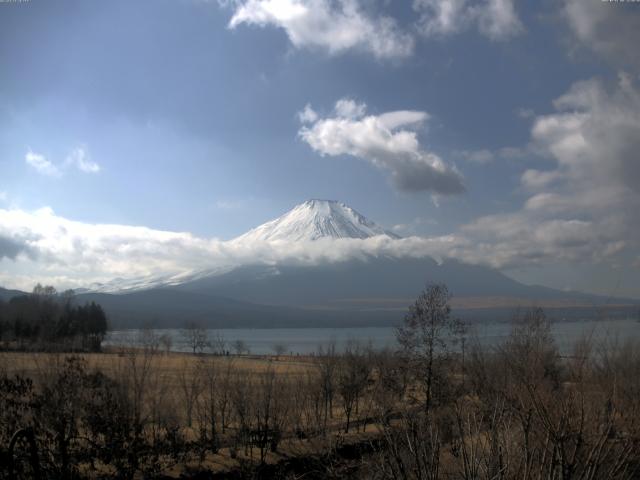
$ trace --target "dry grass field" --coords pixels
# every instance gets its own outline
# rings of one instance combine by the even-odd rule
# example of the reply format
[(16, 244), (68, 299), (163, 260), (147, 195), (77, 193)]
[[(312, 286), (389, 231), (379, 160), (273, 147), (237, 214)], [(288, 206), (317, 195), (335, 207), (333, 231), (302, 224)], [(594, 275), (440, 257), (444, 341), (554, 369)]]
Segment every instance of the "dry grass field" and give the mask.
[[(179, 373), (186, 367), (198, 365), (204, 363), (222, 368), (232, 363), (234, 370), (255, 373), (261, 373), (270, 369), (279, 374), (297, 376), (309, 372), (314, 366), (313, 357), (301, 356), (285, 356), (231, 355), (227, 356), (203, 355), (170, 352), (154, 354), (151, 358), (152, 368), (161, 370), (169, 386), (176, 381)], [(59, 367), (71, 353), (21, 352), (0, 352), (0, 372), (5, 372), (9, 374), (22, 374), (34, 378), (38, 378)], [(97, 369), (111, 376), (116, 376), (122, 372), (130, 362), (130, 356), (139, 353), (134, 349), (122, 349), (110, 348), (101, 353), (79, 353), (73, 355), (83, 359), (89, 369)]]

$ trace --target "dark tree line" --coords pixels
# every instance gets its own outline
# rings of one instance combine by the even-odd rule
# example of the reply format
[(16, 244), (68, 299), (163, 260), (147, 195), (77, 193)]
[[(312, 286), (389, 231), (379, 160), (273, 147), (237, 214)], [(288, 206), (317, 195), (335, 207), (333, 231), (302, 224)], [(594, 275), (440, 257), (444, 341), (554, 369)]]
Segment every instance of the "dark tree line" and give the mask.
[(99, 351), (108, 327), (107, 317), (101, 306), (93, 302), (82, 305), (75, 305), (73, 291), (66, 291), (59, 295), (53, 287), (38, 284), (30, 294), (17, 296), (6, 302), (0, 300), (0, 343), (6, 347), (21, 349), (34, 346), (46, 348), (56, 345), (80, 350)]

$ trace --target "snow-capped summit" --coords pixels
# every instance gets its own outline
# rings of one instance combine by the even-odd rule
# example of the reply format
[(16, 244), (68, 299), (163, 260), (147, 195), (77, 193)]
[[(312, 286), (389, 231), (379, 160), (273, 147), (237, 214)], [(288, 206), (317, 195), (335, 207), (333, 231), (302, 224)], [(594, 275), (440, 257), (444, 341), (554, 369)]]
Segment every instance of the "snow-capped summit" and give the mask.
[(389, 232), (343, 203), (337, 201), (312, 199), (298, 205), (288, 212), (276, 219), (263, 224), (238, 237), (233, 241), (242, 242), (285, 240), (290, 241), (298, 241), (317, 240), (323, 238), (357, 238), (362, 239), (380, 235), (384, 235), (394, 238), (398, 237), (394, 234)]

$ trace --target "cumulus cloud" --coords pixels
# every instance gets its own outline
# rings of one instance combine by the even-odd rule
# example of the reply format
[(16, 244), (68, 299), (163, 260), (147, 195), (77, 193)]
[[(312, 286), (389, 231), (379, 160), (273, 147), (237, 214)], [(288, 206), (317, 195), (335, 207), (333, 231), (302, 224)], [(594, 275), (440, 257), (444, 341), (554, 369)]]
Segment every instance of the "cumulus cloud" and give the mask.
[[(532, 131), (532, 139), (540, 150), (558, 163), (555, 175), (564, 177), (573, 195), (579, 190), (598, 198), (598, 202), (589, 202), (585, 207), (610, 207), (614, 203), (637, 196), (640, 192), (640, 93), (628, 75), (621, 73), (617, 85), (608, 89), (601, 81), (594, 79), (575, 83), (567, 93), (554, 102), (557, 113), (536, 117)], [(603, 197), (610, 197), (606, 204), (601, 204)]]
[(34, 169), (40, 174), (50, 176), (60, 176), (61, 173), (59, 169), (42, 154), (33, 152), (30, 148), (25, 155), (25, 161), (28, 165)]
[(522, 32), (523, 26), (516, 12), (513, 0), (414, 0), (413, 7), (420, 17), (418, 23), (420, 32), (426, 36), (444, 36), (462, 32), (471, 28), (477, 28), (481, 34), (493, 40), (502, 40), (510, 38)]
[(91, 159), (86, 147), (76, 147), (67, 156), (65, 161), (65, 165), (70, 166), (76, 167), (81, 171), (87, 173), (98, 173), (101, 169), (99, 165)]
[(579, 0), (564, 0), (563, 9), (564, 15), (578, 45), (588, 48), (609, 62), (619, 67), (639, 69), (640, 65), (640, 57), (637, 50), (637, 46), (640, 42), (640, 16), (636, 5), (631, 2), (610, 2)]
[(424, 149), (419, 143), (415, 128), (427, 120), (430, 116), (424, 111), (395, 111), (377, 115), (366, 115), (366, 104), (358, 103), (350, 99), (341, 99), (335, 105), (333, 116), (322, 118), (314, 112), (315, 120), (305, 122), (298, 135), (316, 151), (324, 156), (350, 155), (367, 161), (376, 167), (390, 172), (393, 183), (399, 189), (405, 191), (427, 191), (442, 195), (457, 194), (465, 191), (462, 177), (454, 167), (448, 165), (437, 155)]
[(58, 165), (49, 160), (42, 154), (33, 152), (30, 148), (25, 155), (25, 162), (40, 174), (54, 177), (58, 177), (62, 176), (63, 172), (71, 168), (75, 168), (85, 173), (98, 173), (101, 169), (99, 165), (92, 160), (86, 147), (80, 146), (72, 149), (66, 157), (63, 163)]
[(301, 123), (311, 123), (315, 122), (318, 118), (318, 114), (313, 110), (310, 104), (307, 104), (302, 111), (298, 112), (298, 118)]
[(372, 54), (378, 58), (400, 58), (408, 56), (413, 52), (414, 42), (412, 36), (400, 30), (395, 20), (387, 16), (373, 16), (364, 11), (358, 0), (241, 0), (233, 3), (236, 8), (228, 25), (232, 29), (244, 24), (262, 27), (271, 26), (283, 29), (291, 42), (297, 48), (313, 48), (326, 50), (331, 54), (338, 54), (353, 49), (358, 49)]
[(608, 86), (596, 79), (576, 83), (553, 103), (555, 112), (535, 117), (532, 128), (530, 149), (549, 161), (547, 169), (528, 169), (522, 174), (521, 182), (528, 196), (521, 209), (509, 214), (498, 214), (480, 218), (460, 229), (457, 236), (473, 243), (472, 249), (462, 241), (452, 253), (469, 261), (476, 261), (483, 256), (490, 265), (502, 267), (549, 263), (557, 261), (576, 262), (614, 262), (617, 254), (637, 251), (640, 235), (640, 92), (627, 75), (622, 74), (615, 85)]

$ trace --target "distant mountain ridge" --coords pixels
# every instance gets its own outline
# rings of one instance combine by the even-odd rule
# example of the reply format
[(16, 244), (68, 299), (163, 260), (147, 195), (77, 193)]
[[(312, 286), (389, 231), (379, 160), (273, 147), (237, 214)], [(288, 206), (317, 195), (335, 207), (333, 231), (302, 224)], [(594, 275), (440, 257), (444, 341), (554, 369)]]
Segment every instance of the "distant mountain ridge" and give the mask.
[(0, 287), (0, 300), (7, 301), (16, 296), (24, 294), (24, 292), (18, 290), (12, 289), (7, 289)]
[[(198, 293), (208, 293), (253, 303), (277, 306), (292, 306), (304, 308), (339, 309), (359, 310), (364, 309), (405, 309), (428, 283), (442, 283), (446, 284), (458, 305), (473, 308), (481, 304), (485, 307), (492, 307), (489, 303), (476, 301), (480, 298), (498, 298), (501, 306), (505, 306), (507, 298), (512, 298), (511, 307), (534, 304), (564, 304), (572, 306), (588, 306), (602, 304), (610, 300), (600, 296), (578, 292), (566, 292), (542, 286), (529, 286), (516, 281), (497, 270), (487, 267), (467, 264), (452, 260), (439, 263), (430, 258), (416, 259), (412, 258), (370, 257), (331, 264), (311, 266), (276, 266), (249, 265), (236, 268), (224, 274), (200, 278), (171, 288)], [(628, 299), (621, 299), (619, 303), (633, 303)]]

